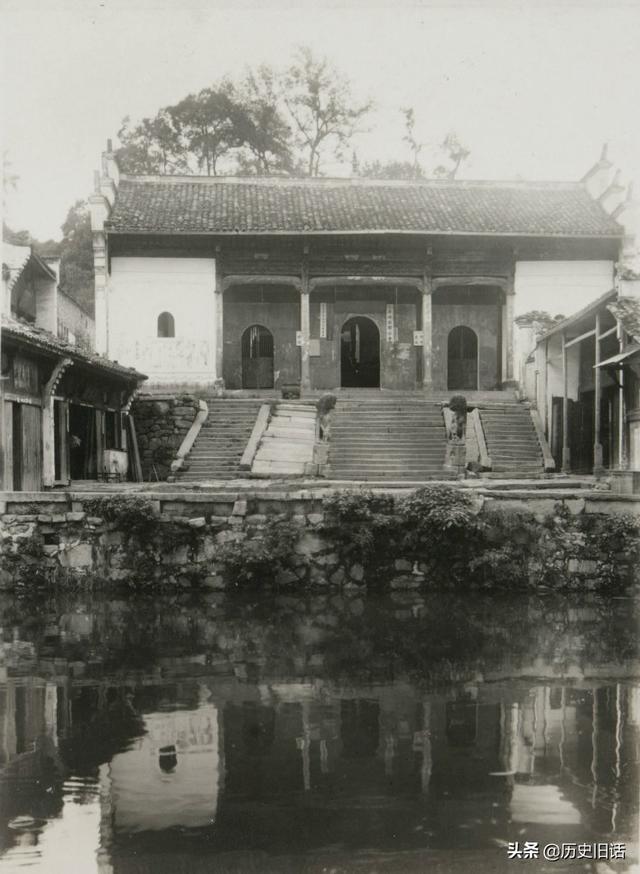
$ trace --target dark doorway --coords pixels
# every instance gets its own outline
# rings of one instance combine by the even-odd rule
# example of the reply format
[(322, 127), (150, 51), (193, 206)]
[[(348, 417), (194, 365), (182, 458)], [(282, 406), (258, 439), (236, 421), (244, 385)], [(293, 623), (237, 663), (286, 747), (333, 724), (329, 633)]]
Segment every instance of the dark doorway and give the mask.
[(274, 366), (273, 362), (274, 354), (273, 336), (268, 329), (260, 325), (252, 325), (244, 331), (241, 342), (242, 350), (242, 388), (247, 389), (268, 389), (274, 387)]
[(93, 478), (97, 475), (95, 460), (96, 456), (96, 442), (95, 413), (92, 408), (72, 403), (69, 406), (69, 451), (70, 473), (71, 479), (78, 480)]
[(22, 490), (23, 470), (23, 443), (22, 436), (23, 432), (22, 421), (22, 405), (14, 402), (12, 405), (12, 430), (13, 462), (13, 490), (18, 491)]
[(450, 331), (448, 341), (448, 375), (447, 386), (449, 390), (478, 390), (478, 341), (476, 333), (471, 329), (465, 326), (457, 326)]
[(341, 387), (380, 387), (380, 334), (377, 326), (371, 319), (364, 317), (352, 317), (346, 321), (342, 328), (341, 339)]

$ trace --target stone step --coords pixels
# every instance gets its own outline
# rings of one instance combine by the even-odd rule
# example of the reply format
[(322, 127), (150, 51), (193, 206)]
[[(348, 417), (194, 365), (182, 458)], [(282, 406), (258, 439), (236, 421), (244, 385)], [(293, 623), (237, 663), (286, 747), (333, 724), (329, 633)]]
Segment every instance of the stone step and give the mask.
[(239, 401), (207, 397), (209, 415), (196, 439), (195, 443), (187, 460), (187, 470), (178, 473), (177, 481), (186, 480), (193, 481), (199, 479), (214, 480), (220, 478), (230, 478), (238, 475), (239, 463), (250, 436), (262, 402), (258, 400), (243, 400)]
[(258, 461), (257, 459), (252, 467), (252, 473), (266, 475), (281, 474), (296, 475), (300, 476), (304, 474), (305, 463), (295, 463), (284, 461)]
[(273, 424), (273, 427), (290, 428), (307, 431), (315, 434), (316, 424), (315, 420), (307, 420), (281, 416), (271, 418), (270, 424)]
[(289, 406), (285, 406), (278, 404), (273, 414), (275, 416), (286, 416), (304, 418), (315, 420), (317, 416), (315, 408), (298, 408)]
[(419, 458), (426, 459), (444, 459), (446, 449), (440, 447), (426, 448), (421, 449), (416, 447), (401, 447), (394, 450), (390, 447), (379, 448), (375, 446), (359, 445), (357, 446), (335, 446), (330, 448), (329, 457), (335, 459), (356, 457), (366, 459), (374, 459), (380, 457), (382, 463), (388, 458), (396, 458), (404, 460), (409, 465), (413, 459)]
[(444, 469), (445, 458), (433, 458), (423, 459), (420, 463), (416, 462), (408, 464), (402, 459), (396, 459), (389, 458), (383, 463), (368, 462), (358, 457), (353, 456), (341, 458), (339, 460), (329, 459), (329, 464), (332, 469), (356, 469), (377, 470), (384, 474), (385, 471), (420, 470), (437, 470)]
[[(283, 460), (282, 449), (278, 444), (272, 442), (262, 446), (258, 450), (256, 454), (256, 462), (259, 458), (262, 462), (267, 458), (272, 458), (278, 461)], [(298, 459), (303, 458), (308, 461), (311, 461), (313, 454), (313, 445), (310, 446), (300, 442), (297, 446), (290, 444), (287, 448), (287, 453), (286, 458), (293, 458)]]
[(394, 481), (411, 482), (440, 481), (456, 478), (454, 476), (443, 472), (411, 472), (395, 473), (391, 476), (375, 472), (343, 470), (345, 471), (329, 471), (328, 478), (347, 481), (383, 483), (391, 479)]

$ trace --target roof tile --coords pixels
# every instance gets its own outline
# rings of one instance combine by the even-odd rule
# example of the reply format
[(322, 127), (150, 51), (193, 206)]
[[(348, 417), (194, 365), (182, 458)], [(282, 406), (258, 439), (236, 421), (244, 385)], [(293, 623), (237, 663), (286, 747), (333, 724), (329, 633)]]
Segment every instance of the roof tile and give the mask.
[(340, 233), (393, 232), (565, 236), (621, 236), (622, 229), (579, 183), (395, 182), (348, 180), (260, 178), (164, 177), (122, 177), (107, 227), (113, 232), (209, 233)]

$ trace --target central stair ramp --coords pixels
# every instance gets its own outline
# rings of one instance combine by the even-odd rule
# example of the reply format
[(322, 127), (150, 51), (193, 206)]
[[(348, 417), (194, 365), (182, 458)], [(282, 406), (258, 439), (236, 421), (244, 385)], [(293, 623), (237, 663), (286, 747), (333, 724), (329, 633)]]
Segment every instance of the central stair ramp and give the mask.
[(262, 477), (292, 477), (303, 476), (310, 471), (313, 461), (316, 438), (316, 426), (317, 412), (315, 403), (309, 403), (290, 401), (284, 401), (273, 404), (270, 420), (259, 445), (251, 469), (251, 475)]
[(332, 479), (371, 481), (397, 480), (416, 481), (453, 478), (453, 473), (443, 470), (446, 452), (446, 430), (441, 404), (414, 397), (383, 398), (379, 396), (338, 397), (335, 408), (332, 412), (327, 476)]

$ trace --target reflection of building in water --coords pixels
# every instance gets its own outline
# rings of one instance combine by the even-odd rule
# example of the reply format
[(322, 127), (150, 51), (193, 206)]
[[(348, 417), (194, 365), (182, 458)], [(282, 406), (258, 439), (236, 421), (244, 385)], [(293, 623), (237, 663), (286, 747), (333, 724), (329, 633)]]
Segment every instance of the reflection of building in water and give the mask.
[[(205, 829), (216, 850), (261, 847), (274, 852), (341, 842), (346, 846), (423, 846), (427, 831), (438, 846), (486, 846), (496, 839), (512, 839), (519, 829), (538, 829), (536, 840), (564, 828), (566, 841), (599, 833), (630, 835), (637, 804), (640, 691), (624, 684), (596, 687), (585, 681), (572, 685), (536, 685), (524, 680), (460, 685), (441, 692), (425, 692), (408, 683), (347, 687), (322, 682), (263, 684), (185, 678), (175, 685), (150, 676), (135, 686), (72, 680), (61, 686), (12, 680), (0, 686), (0, 742), (6, 777), (27, 758), (32, 763), (30, 789), (19, 805), (4, 806), (6, 818), (22, 813), (59, 817), (64, 793), (64, 818), (81, 798), (67, 778), (98, 775), (102, 870), (109, 870), (110, 848), (125, 836), (131, 847), (149, 846), (142, 832), (153, 832), (154, 845), (168, 829)], [(33, 749), (53, 751), (59, 768), (57, 802), (46, 807), (47, 761), (32, 754)]]
[(179, 827), (195, 827), (210, 826), (215, 822), (220, 781), (222, 775), (219, 750), (218, 710), (212, 704), (204, 703), (195, 711), (157, 712), (144, 715), (145, 734), (134, 741), (131, 748), (113, 757), (108, 773), (112, 803), (112, 823), (115, 831), (132, 832)]

